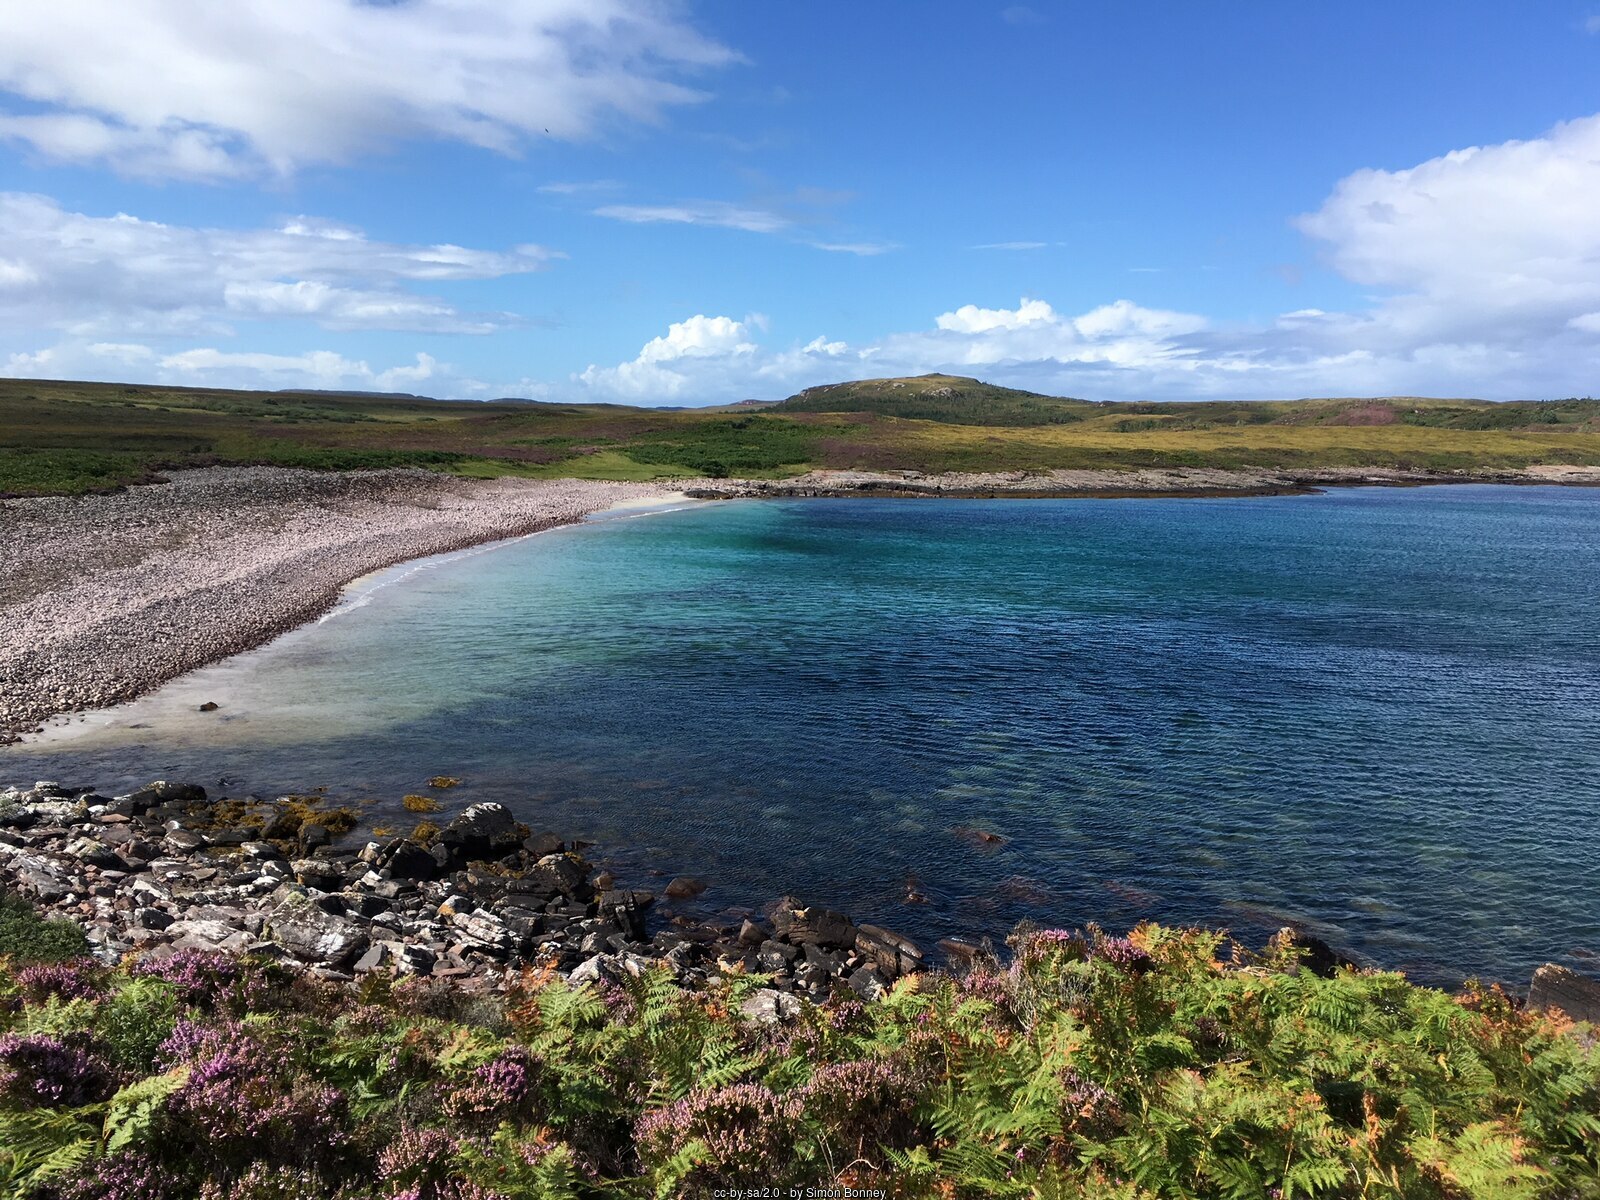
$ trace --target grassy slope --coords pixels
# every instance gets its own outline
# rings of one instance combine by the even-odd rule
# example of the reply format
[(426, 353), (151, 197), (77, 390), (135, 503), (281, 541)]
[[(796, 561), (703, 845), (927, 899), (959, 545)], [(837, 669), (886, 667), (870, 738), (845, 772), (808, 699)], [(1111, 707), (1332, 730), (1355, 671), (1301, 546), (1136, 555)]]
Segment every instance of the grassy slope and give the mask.
[(1040, 396), (946, 376), (814, 387), (777, 406), (680, 411), (514, 402), (474, 404), (361, 394), (266, 393), (0, 379), (0, 495), (79, 493), (140, 481), (165, 468), (213, 463), (255, 463), (326, 468), (414, 465), (472, 475), (638, 479), (693, 475), (783, 476), (814, 467), (944, 470), (1097, 467), (1374, 465), (1441, 468), (1517, 467), (1539, 462), (1600, 464), (1600, 401), (1506, 404), (1412, 399), (1180, 404), (1101, 404)]

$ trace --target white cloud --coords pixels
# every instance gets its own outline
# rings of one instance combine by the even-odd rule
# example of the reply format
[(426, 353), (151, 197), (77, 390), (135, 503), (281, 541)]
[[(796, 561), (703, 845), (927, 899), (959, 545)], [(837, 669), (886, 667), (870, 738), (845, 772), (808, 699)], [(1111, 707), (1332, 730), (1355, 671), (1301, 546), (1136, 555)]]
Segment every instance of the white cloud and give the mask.
[(80, 336), (227, 331), (234, 319), (303, 318), (337, 330), (367, 329), (483, 333), (516, 322), (502, 314), (467, 314), (444, 302), (410, 292), (404, 284), (495, 278), (541, 270), (555, 255), (531, 244), (504, 251), (370, 241), (357, 229), (301, 216), (274, 228), (229, 231), (168, 225), (119, 214), (107, 218), (69, 212), (45, 196), (0, 192), (0, 317), (19, 327), (62, 329)]
[(616, 180), (602, 179), (585, 181), (557, 181), (539, 186), (537, 190), (542, 193), (560, 195), (577, 195), (594, 192), (613, 191), (624, 186)]
[(891, 252), (899, 248), (897, 244), (889, 243), (855, 242), (849, 243), (813, 242), (809, 244), (815, 248), (829, 252), (850, 254), (860, 257), (871, 257)]
[(1056, 321), (1054, 311), (1048, 303), (1024, 298), (1016, 310), (984, 309), (970, 304), (936, 318), (937, 328), (960, 333), (981, 333), (996, 329), (1017, 329), (1032, 324)]
[(212, 347), (197, 347), (166, 354), (141, 343), (88, 343), (71, 341), (37, 351), (12, 353), (5, 359), (4, 372), (14, 377), (125, 380), (129, 369), (136, 369), (141, 380), (160, 384), (265, 389), (306, 388), (384, 391), (416, 391), (424, 383), (439, 387), (448, 394), (476, 395), (488, 392), (486, 385), (457, 375), (454, 369), (425, 353), (416, 353), (411, 362), (380, 369), (332, 350), (313, 350), (298, 354), (228, 351)]
[(1008, 241), (1003, 242), (980, 244), (970, 248), (976, 250), (1025, 251), (1046, 248), (1050, 243), (1037, 241)]
[(662, 205), (608, 205), (594, 210), (596, 215), (631, 223), (672, 223), (730, 228), (757, 233), (773, 233), (789, 229), (793, 223), (782, 215), (762, 209), (741, 206), (721, 201), (690, 201), (682, 204)]
[(1328, 261), (1351, 281), (1392, 292), (1372, 314), (1377, 327), (1368, 331), (1393, 343), (1422, 343), (1431, 338), (1504, 342), (1560, 328), (1573, 315), (1600, 307), (1600, 138), (1600, 115), (1560, 124), (1543, 138), (1458, 150), (1402, 171), (1362, 170), (1343, 179), (1320, 209), (1298, 220), (1299, 229), (1326, 244)]
[(693, 360), (705, 360), (725, 368), (730, 360), (747, 359), (755, 354), (757, 346), (747, 338), (754, 320), (738, 321), (725, 316), (708, 317), (700, 313), (683, 321), (670, 324), (667, 334), (647, 341), (635, 359), (606, 369), (593, 364), (574, 378), (588, 389), (609, 397), (656, 403), (682, 396), (693, 383), (698, 372)]
[(1588, 16), (1584, 22), (1584, 31), (1591, 34), (1600, 34), (1600, 14)]
[(670, 5), (607, 0), (236, 0), (197, 7), (189, 0), (63, 0), (53, 4), (9, 4), (0, 45), (0, 88), (26, 102), (0, 114), (0, 134), (56, 159), (105, 163), (134, 174), (212, 179), (345, 161), (403, 138), (445, 139), (511, 154), (535, 140), (589, 138), (613, 120), (653, 121), (667, 108), (702, 98), (679, 80), (685, 73), (734, 62), (736, 54), (693, 31)]

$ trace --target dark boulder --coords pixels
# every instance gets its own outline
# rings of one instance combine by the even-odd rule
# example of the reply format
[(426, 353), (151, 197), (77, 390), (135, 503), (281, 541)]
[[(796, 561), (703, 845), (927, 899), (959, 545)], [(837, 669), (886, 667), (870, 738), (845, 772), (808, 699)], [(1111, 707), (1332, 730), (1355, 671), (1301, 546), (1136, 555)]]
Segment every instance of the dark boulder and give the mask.
[(613, 890), (600, 893), (597, 902), (597, 916), (613, 922), (622, 933), (634, 941), (642, 941), (645, 936), (645, 925), (643, 915), (630, 892), (622, 890)]
[(525, 876), (525, 882), (540, 888), (547, 889), (548, 894), (555, 894), (587, 901), (593, 893), (588, 881), (589, 866), (574, 853), (550, 854), (538, 860)]
[(564, 842), (553, 833), (546, 832), (532, 834), (524, 839), (523, 846), (535, 859), (562, 852), (565, 848)]
[(706, 891), (708, 886), (703, 880), (694, 877), (680, 876), (672, 879), (662, 891), (665, 896), (672, 899), (687, 899), (696, 897)]
[(848, 917), (840, 913), (815, 906), (807, 907), (791, 897), (785, 897), (773, 908), (772, 925), (777, 939), (798, 945), (811, 944), (826, 948), (849, 949), (855, 947), (856, 929)]
[(1341, 968), (1351, 969), (1356, 965), (1347, 958), (1339, 954), (1326, 942), (1321, 939), (1290, 927), (1283, 927), (1273, 939), (1277, 944), (1298, 950), (1301, 966), (1320, 978), (1333, 978)]
[(204, 788), (198, 785), (157, 781), (129, 795), (128, 799), (133, 813), (142, 813), (157, 805), (203, 803), (208, 799)]
[(1574, 1021), (1600, 1025), (1600, 981), (1585, 977), (1556, 964), (1546, 964), (1535, 971), (1529, 990), (1526, 1007), (1532, 1011), (1559, 1011)]
[(519, 824), (504, 806), (493, 802), (481, 802), (470, 806), (450, 821), (440, 833), (439, 841), (448, 851), (452, 860), (460, 863), (495, 859), (520, 848), (527, 836), (526, 827)]
[(910, 974), (922, 969), (924, 956), (922, 950), (907, 938), (876, 925), (862, 924), (857, 929), (855, 949), (872, 960), (885, 979), (893, 979), (901, 975)]

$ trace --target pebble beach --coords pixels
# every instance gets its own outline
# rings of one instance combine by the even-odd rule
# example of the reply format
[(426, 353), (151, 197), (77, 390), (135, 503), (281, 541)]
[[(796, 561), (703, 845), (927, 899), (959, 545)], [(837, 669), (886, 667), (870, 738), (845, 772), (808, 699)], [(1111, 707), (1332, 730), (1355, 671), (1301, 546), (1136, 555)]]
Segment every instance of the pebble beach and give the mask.
[(584, 481), (468, 480), (417, 470), (329, 473), (273, 468), (212, 468), (171, 473), (170, 482), (101, 495), (0, 501), (0, 740), (33, 730), (50, 715), (117, 704), (197, 667), (261, 644), (333, 606), (343, 586), (362, 575), (400, 562), (570, 523), (615, 504), (673, 494), (657, 484)]

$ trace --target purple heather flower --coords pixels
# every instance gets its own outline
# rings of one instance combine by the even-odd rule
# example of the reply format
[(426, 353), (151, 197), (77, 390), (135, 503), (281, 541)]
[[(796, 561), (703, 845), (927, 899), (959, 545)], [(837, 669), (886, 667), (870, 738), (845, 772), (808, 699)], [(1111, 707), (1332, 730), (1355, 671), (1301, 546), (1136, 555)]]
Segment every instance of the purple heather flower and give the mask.
[(713, 1090), (699, 1090), (663, 1108), (646, 1113), (636, 1124), (636, 1138), (641, 1152), (649, 1158), (665, 1161), (693, 1139), (704, 1143), (708, 1153), (707, 1169), (718, 1179), (777, 1177), (789, 1162), (800, 1105), (791, 1096), (779, 1096), (760, 1083), (740, 1083)]
[(109, 1066), (103, 1059), (82, 1046), (51, 1035), (30, 1035), (10, 1034), (0, 1039), (0, 1093), (47, 1105), (75, 1107), (105, 1099), (115, 1090), (115, 1079)]
[(155, 978), (176, 986), (186, 1003), (209, 1007), (218, 994), (237, 982), (240, 976), (240, 966), (237, 960), (222, 952), (187, 949), (177, 951), (167, 957), (145, 957), (132, 967), (133, 975)]
[(101, 969), (91, 959), (72, 959), (57, 963), (37, 964), (23, 968), (16, 973), (15, 980), (24, 997), (31, 1002), (43, 1002), (53, 996), (66, 1000), (85, 999), (97, 997), (103, 990)]
[(382, 1181), (409, 1185), (436, 1182), (445, 1175), (457, 1151), (458, 1139), (442, 1129), (408, 1127), (402, 1129), (380, 1154), (378, 1160), (378, 1176)]
[(59, 1193), (60, 1200), (167, 1200), (181, 1194), (183, 1181), (168, 1168), (140, 1152), (114, 1154), (88, 1164), (83, 1174), (63, 1187)]
[(445, 1108), (454, 1117), (493, 1114), (520, 1104), (532, 1091), (534, 1064), (525, 1051), (516, 1046), (505, 1051), (495, 1059), (474, 1069), (466, 1082), (454, 1088), (445, 1100)]

